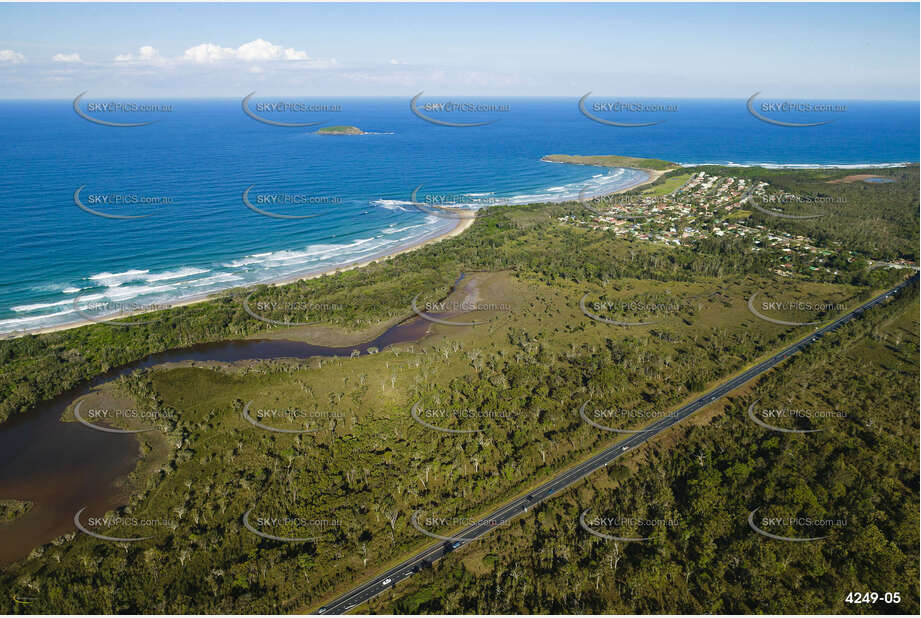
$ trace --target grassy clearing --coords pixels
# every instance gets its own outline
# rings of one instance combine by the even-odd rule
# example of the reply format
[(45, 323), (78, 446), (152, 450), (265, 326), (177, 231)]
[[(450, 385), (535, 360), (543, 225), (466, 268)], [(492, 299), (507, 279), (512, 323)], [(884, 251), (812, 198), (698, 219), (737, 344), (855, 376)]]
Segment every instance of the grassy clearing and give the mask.
[(658, 195), (664, 195), (672, 193), (684, 184), (691, 176), (691, 174), (679, 174), (681, 175), (671, 176), (664, 179), (662, 183), (654, 186), (642, 192), (643, 194)]

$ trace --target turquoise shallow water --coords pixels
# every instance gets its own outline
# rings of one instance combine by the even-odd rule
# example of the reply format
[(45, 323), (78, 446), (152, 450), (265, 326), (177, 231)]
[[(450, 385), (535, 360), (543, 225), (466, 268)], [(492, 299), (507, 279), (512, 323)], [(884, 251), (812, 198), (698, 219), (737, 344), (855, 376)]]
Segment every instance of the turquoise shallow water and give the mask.
[[(71, 101), (0, 102), (0, 188), (5, 196), (0, 228), (4, 240), (0, 265), (0, 333), (43, 327), (80, 320), (73, 303), (157, 306), (239, 285), (280, 279), (365, 260), (447, 231), (457, 221), (427, 215), (410, 205), (410, 195), (420, 184), (417, 201), (446, 199), (475, 206), (573, 199), (585, 188), (592, 194), (630, 185), (643, 177), (640, 172), (546, 163), (540, 157), (550, 153), (613, 154), (662, 158), (683, 163), (795, 165), (884, 165), (918, 160), (918, 103), (848, 102), (847, 113), (837, 114), (832, 124), (804, 129), (781, 128), (752, 118), (742, 101), (675, 101), (678, 111), (666, 114), (661, 125), (639, 128), (610, 127), (585, 118), (571, 99), (513, 99), (500, 101), (509, 111), (471, 116), (462, 120), (497, 120), (490, 125), (471, 128), (436, 126), (411, 114), (407, 99), (336, 99), (340, 111), (311, 115), (310, 120), (357, 126), (370, 134), (355, 136), (320, 136), (311, 128), (270, 127), (243, 115), (239, 100), (168, 101), (173, 111), (162, 113), (104, 114), (97, 117), (118, 122), (157, 119), (153, 125), (131, 128), (104, 127), (76, 116)], [(289, 219), (267, 216), (247, 207), (241, 196), (249, 186), (249, 204), (267, 213), (311, 218)], [(142, 218), (128, 219), (97, 216), (78, 207), (73, 194), (82, 187), (77, 197), (83, 206), (98, 213)], [(303, 113), (268, 116), (283, 121), (301, 121)]]

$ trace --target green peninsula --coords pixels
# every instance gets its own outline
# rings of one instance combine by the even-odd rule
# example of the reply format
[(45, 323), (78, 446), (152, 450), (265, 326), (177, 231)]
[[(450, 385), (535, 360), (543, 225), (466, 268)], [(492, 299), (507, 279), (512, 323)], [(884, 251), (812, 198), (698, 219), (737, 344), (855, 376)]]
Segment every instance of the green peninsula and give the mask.
[(625, 167), (649, 170), (668, 171), (677, 168), (678, 164), (664, 160), (613, 155), (573, 155), (553, 154), (542, 157), (543, 161), (551, 162), (590, 165), (608, 167)]

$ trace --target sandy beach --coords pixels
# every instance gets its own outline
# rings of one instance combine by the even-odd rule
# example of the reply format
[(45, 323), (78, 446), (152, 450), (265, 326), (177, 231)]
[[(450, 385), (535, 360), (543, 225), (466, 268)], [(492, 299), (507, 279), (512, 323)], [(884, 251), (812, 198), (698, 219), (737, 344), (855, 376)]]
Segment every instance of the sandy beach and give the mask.
[(628, 168), (647, 173), (648, 177), (644, 180), (628, 187), (609, 193), (610, 194), (621, 194), (646, 185), (653, 183), (666, 173), (668, 171), (663, 171), (641, 168)]
[[(456, 225), (446, 233), (423, 240), (393, 252), (375, 257), (359, 262), (315, 272), (262, 283), (261, 285), (283, 286), (297, 281), (313, 279), (326, 275), (361, 268), (376, 262), (386, 261), (394, 257), (461, 234), (473, 224), (475, 218), (460, 218)], [(62, 331), (98, 323), (104, 323), (105, 319), (97, 321), (85, 319), (47, 327), (12, 332), (0, 335), (0, 339), (10, 339), (28, 335), (32, 335)], [(202, 303), (220, 296), (224, 292), (215, 292), (171, 303), (163, 303), (164, 309), (169, 309)], [(141, 310), (134, 312), (126, 312), (106, 319), (112, 320), (121, 320), (125, 318), (142, 315), (148, 311)]]
[[(374, 257), (363, 261), (324, 270), (261, 283), (261, 285), (281, 286), (304, 280), (314, 279), (326, 275), (365, 267), (373, 263), (385, 261), (397, 256), (461, 234), (473, 224), (475, 217), (460, 218), (455, 226), (446, 233), (423, 240), (390, 253)], [(11, 339), (23, 336), (57, 332), (103, 322), (106, 320), (95, 320), (83, 319), (58, 325), (12, 332), (0, 335), (0, 339)], [(645, 172), (648, 176), (643, 180), (618, 190), (606, 192), (593, 197), (622, 193), (653, 182), (666, 172), (642, 168), (630, 168)], [(217, 292), (188, 298), (181, 301), (160, 304), (166, 309), (194, 305), (219, 297), (224, 292)], [(106, 318), (110, 320), (120, 320), (150, 312), (145, 310), (127, 312)]]

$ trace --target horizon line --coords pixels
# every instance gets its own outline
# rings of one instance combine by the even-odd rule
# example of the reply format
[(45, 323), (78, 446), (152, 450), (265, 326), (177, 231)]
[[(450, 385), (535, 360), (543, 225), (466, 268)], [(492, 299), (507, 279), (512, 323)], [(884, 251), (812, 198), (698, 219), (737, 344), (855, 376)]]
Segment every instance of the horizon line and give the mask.
[[(215, 96), (127, 95), (93, 95), (93, 99), (134, 98), (149, 100), (231, 100), (236, 101), (246, 96), (245, 92), (240, 97), (228, 95)], [(411, 99), (413, 95), (373, 95), (297, 94), (266, 94), (257, 96), (257, 98), (275, 98), (279, 97), (328, 99), (332, 98), (349, 99)], [(668, 97), (643, 95), (600, 95), (593, 98), (604, 98), (700, 101), (746, 101), (750, 95), (737, 98), (731, 97), (718, 97), (672, 96)], [(817, 100), (822, 101), (875, 102), (911, 103), (921, 104), (921, 99), (869, 98), (849, 97), (845, 98), (768, 96), (764, 99), (784, 99), (795, 101)], [(431, 97), (476, 97), (482, 99), (569, 99), (578, 100), (579, 95), (495, 95), (473, 94), (439, 94)], [(54, 101), (73, 102), (73, 98), (63, 97), (0, 97), (0, 101)]]

